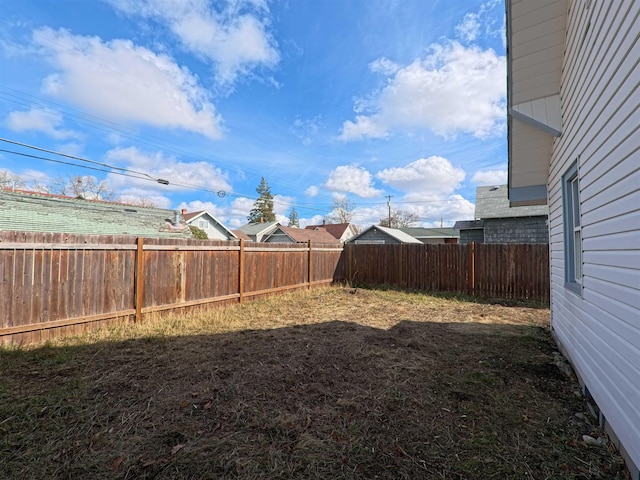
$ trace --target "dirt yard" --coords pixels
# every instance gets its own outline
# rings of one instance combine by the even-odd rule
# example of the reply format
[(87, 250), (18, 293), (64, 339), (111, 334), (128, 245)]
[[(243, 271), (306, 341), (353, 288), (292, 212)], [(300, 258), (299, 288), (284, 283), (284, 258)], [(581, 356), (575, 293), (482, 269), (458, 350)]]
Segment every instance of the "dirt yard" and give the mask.
[(0, 350), (0, 479), (456, 479), (627, 479), (622, 461), (610, 446), (588, 446), (582, 435), (602, 435), (590, 422), (576, 380), (563, 374), (554, 362), (554, 346), (548, 329), (549, 310), (470, 302), (401, 292), (331, 288), (291, 294), (218, 311), (146, 322), (38, 348)]

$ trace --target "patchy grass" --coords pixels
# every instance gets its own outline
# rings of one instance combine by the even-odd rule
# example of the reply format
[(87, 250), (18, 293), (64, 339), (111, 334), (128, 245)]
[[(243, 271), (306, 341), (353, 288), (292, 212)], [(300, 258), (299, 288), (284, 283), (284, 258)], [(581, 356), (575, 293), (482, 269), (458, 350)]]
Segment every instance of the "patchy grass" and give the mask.
[(185, 479), (215, 478), (270, 479), (523, 479), (627, 479), (621, 458), (609, 447), (587, 446), (581, 439), (583, 434), (602, 435), (583, 415), (586, 408), (575, 379), (565, 377), (554, 363), (554, 346), (548, 330), (548, 309), (485, 304), (402, 292), (331, 288), (290, 294), (224, 310), (149, 321), (142, 325), (128, 325), (32, 349), (0, 349), (0, 478)]

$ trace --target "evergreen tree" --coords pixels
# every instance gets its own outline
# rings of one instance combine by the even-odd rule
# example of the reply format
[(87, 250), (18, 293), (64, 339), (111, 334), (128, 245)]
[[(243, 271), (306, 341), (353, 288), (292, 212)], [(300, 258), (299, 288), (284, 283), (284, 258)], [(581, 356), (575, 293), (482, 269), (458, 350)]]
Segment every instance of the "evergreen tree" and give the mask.
[(294, 227), (299, 228), (299, 218), (296, 210), (294, 206), (290, 213), (289, 218), (289, 222), (288, 226), (290, 227)]
[(259, 196), (254, 203), (252, 208), (247, 218), (250, 223), (256, 223), (261, 221), (261, 219), (265, 222), (275, 221), (276, 219), (274, 211), (274, 206), (273, 197), (268, 184), (264, 177), (262, 177), (259, 186), (255, 189)]

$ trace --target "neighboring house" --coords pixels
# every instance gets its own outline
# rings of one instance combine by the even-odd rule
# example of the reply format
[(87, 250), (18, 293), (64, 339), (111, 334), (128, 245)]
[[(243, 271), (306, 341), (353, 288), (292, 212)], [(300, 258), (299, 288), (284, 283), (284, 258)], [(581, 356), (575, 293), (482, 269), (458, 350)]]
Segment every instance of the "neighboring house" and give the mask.
[(509, 197), (512, 205), (549, 204), (551, 291), (551, 329), (559, 347), (572, 363), (586, 394), (597, 407), (595, 411), (628, 462), (633, 480), (640, 480), (640, 63), (640, 2), (633, 0), (597, 1), (537, 0), (533, 2), (507, 0), (508, 100)]
[(460, 235), (458, 231), (453, 228), (446, 228), (448, 227), (438, 228), (412, 227), (401, 227), (399, 229), (425, 244), (457, 244)]
[(340, 244), (340, 241), (325, 230), (311, 230), (280, 226), (262, 240), (265, 242), (274, 243), (305, 243), (311, 240), (313, 243), (336, 244)]
[(365, 244), (397, 244), (406, 243), (421, 244), (421, 241), (398, 229), (384, 227), (377, 225), (373, 225), (354, 237), (353, 237), (346, 243)]
[(81, 199), (65, 196), (23, 191), (0, 190), (0, 229), (33, 232), (108, 235), (129, 235), (145, 237), (180, 238), (193, 238), (190, 230), (181, 218), (180, 211), (134, 206), (120, 203)]
[(187, 209), (182, 209), (182, 214), (184, 221), (188, 224), (199, 228), (205, 232), (210, 240), (237, 240), (237, 236), (217, 219), (206, 211), (202, 211), (187, 213)]
[(358, 234), (358, 228), (354, 225), (349, 223), (329, 224), (323, 221), (323, 224), (319, 225), (310, 225), (304, 228), (308, 230), (313, 230), (324, 229), (334, 237), (344, 243), (354, 236)]
[(275, 230), (275, 229), (281, 225), (276, 221), (270, 222), (263, 222), (249, 223), (242, 226), (236, 229), (246, 235), (252, 241), (257, 242), (261, 242), (267, 236)]
[(548, 222), (548, 207), (544, 205), (520, 206), (510, 206), (507, 185), (499, 186), (485, 186), (476, 188), (475, 220), (455, 222), (454, 228), (460, 230), (460, 243), (465, 244), (473, 242), (478, 243), (548, 243), (549, 239)]

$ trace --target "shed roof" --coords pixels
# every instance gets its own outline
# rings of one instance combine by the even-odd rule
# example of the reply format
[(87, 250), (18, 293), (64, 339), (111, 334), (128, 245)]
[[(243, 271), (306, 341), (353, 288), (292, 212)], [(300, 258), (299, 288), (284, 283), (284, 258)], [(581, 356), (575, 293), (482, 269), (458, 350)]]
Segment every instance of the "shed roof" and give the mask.
[(384, 233), (389, 236), (397, 240), (402, 243), (412, 243), (421, 244), (421, 242), (415, 238), (408, 234), (398, 229), (389, 228), (378, 225), (372, 225), (363, 231), (359, 234), (351, 238), (347, 243), (351, 243), (357, 240), (363, 236), (368, 232), (372, 230), (377, 230)]
[(511, 218), (520, 217), (543, 216), (548, 215), (548, 205), (541, 205), (510, 207), (508, 196), (508, 190), (506, 185), (488, 186), (477, 187), (476, 192), (475, 219), (500, 218)]
[(149, 237), (192, 238), (191, 230), (183, 225), (175, 228), (172, 224), (176, 216), (174, 210), (134, 206), (120, 203), (81, 199), (57, 195), (44, 194), (36, 192), (0, 190), (0, 229), (37, 232), (115, 235), (131, 235)]

